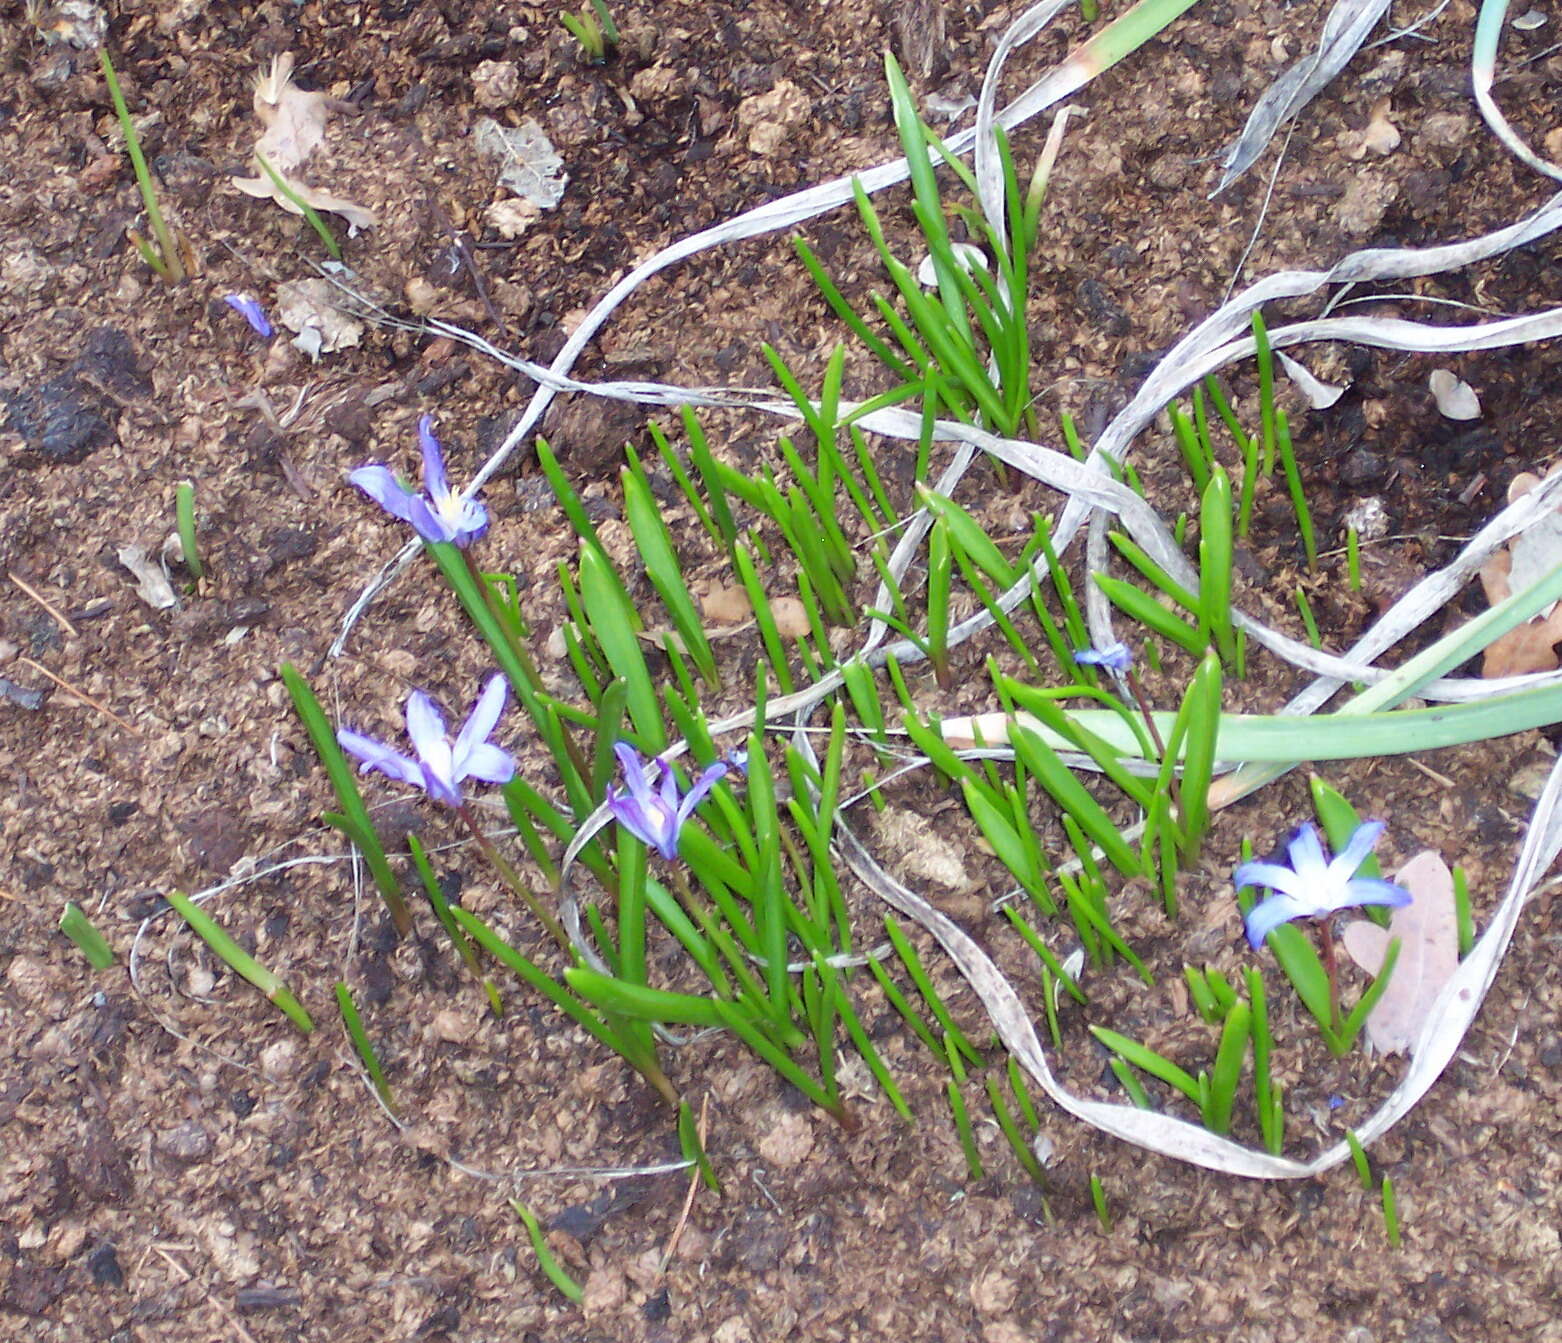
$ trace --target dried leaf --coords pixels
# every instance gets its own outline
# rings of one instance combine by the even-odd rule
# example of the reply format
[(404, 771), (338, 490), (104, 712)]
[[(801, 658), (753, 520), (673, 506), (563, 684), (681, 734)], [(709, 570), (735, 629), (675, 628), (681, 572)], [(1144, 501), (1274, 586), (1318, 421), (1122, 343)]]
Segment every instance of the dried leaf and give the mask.
[(289, 52), (274, 57), (270, 72), (257, 79), (253, 104), (255, 113), (266, 130), (253, 149), (280, 173), (286, 174), (298, 168), (324, 141), (326, 117), (326, 94), (298, 89), (291, 81), (293, 58)]
[(1426, 849), (1407, 862), (1393, 879), (1412, 893), (1412, 903), (1395, 910), (1388, 930), (1364, 919), (1350, 923), (1343, 932), (1343, 943), (1351, 958), (1370, 975), (1379, 973), (1390, 939), (1399, 938), (1402, 945), (1387, 988), (1367, 1018), (1365, 1031), (1374, 1047), (1384, 1053), (1408, 1052), (1428, 1017), (1433, 1003), (1458, 966), (1458, 932), (1452, 873), (1437, 853)]
[[(258, 163), (261, 158), (280, 176), (289, 191), (313, 209), (337, 214), (346, 219), (352, 232), (373, 226), (376, 217), (367, 208), (304, 183), (295, 175), (305, 160), (324, 143), (327, 112), (326, 94), (298, 89), (292, 82), (293, 59), (290, 52), (275, 56), (269, 72), (257, 79), (253, 103), (254, 110), (265, 129), (253, 148)], [(271, 199), (291, 214), (302, 216), (303, 210), (275, 185), (263, 169), (251, 178), (230, 177), (231, 185), (256, 199)]]
[(277, 288), (275, 315), (281, 325), (296, 333), (292, 344), (317, 362), (320, 354), (359, 345), (364, 328), (362, 322), (336, 305), (340, 292), (328, 281), (316, 278), (285, 283)]
[(559, 203), (569, 179), (563, 168), (563, 162), (539, 124), (532, 118), (524, 118), (519, 126), (506, 128), (491, 118), (484, 117), (475, 124), (473, 134), (478, 153), (484, 157), (497, 159), (502, 163), (498, 181), (510, 191), (541, 209), (551, 209)]
[(1285, 372), (1302, 392), (1310, 407), (1314, 409), (1325, 409), (1336, 403), (1347, 388), (1322, 381), (1303, 365), (1283, 351), (1275, 350), (1275, 354)]
[(179, 600), (168, 578), (159, 565), (150, 558), (143, 547), (132, 545), (119, 548), (116, 553), (121, 564), (137, 578), (137, 593), (151, 608), (159, 610), (172, 608), (179, 605)]
[(1436, 369), (1429, 375), (1428, 384), (1438, 411), (1446, 418), (1458, 421), (1473, 420), (1480, 417), (1481, 409), (1478, 397), (1472, 388), (1448, 369)]
[[(1543, 514), (1509, 542), (1507, 549), (1496, 551), (1478, 572), (1488, 603), (1495, 606), (1516, 591), (1526, 590), (1562, 563), (1562, 512), (1556, 510)], [(1492, 678), (1555, 670), (1561, 665), (1555, 648), (1562, 643), (1562, 602), (1533, 620), (1517, 627), (1490, 644), (1483, 655), (1482, 676)], [(1509, 486), (1508, 499), (1510, 504), (1541, 484), (1539, 476), (1527, 472), (1518, 474)]]

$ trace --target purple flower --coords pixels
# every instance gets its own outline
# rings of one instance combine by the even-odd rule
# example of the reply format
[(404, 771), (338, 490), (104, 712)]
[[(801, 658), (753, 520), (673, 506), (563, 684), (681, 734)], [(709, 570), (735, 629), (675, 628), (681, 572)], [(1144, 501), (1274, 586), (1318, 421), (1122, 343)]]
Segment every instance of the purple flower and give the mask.
[(255, 333), (263, 339), (269, 340), (273, 334), (273, 328), (258, 301), (245, 295), (230, 293), (222, 297), (225, 303), (243, 316)]
[(504, 710), (507, 688), (503, 676), (497, 673), (489, 679), (471, 713), (453, 742), (448, 736), (441, 715), (427, 694), (414, 690), (406, 704), (407, 731), (415, 752), (410, 758), (373, 739), (346, 729), (338, 729), (337, 740), (343, 749), (361, 761), (360, 774), (375, 770), (423, 789), (432, 799), (454, 808), (463, 805), (460, 785), (467, 777), (503, 785), (515, 775), (514, 757), (488, 740)]
[(1099, 666), (1115, 674), (1121, 675), (1127, 672), (1132, 664), (1132, 656), (1125, 643), (1116, 642), (1103, 649), (1087, 648), (1073, 652), (1073, 659), (1076, 664)]
[(405, 485), (384, 464), (372, 463), (350, 472), (349, 480), (378, 503), (388, 513), (411, 524), (426, 542), (452, 542), (462, 548), (484, 535), (490, 523), (484, 506), (475, 499), (464, 499), (449, 488), (440, 446), (432, 431), (433, 417), (426, 415), (420, 418), (418, 430), (422, 456), (424, 493), (418, 494)]
[(1264, 886), (1275, 893), (1252, 908), (1244, 920), (1248, 939), (1254, 949), (1259, 948), (1270, 931), (1282, 923), (1299, 918), (1322, 919), (1343, 908), (1368, 905), (1405, 906), (1413, 897), (1401, 887), (1382, 879), (1353, 875), (1369, 857), (1385, 826), (1383, 822), (1369, 821), (1357, 826), (1344, 849), (1330, 860), (1312, 823), (1301, 824), (1288, 843), (1289, 867), (1264, 860), (1241, 863), (1232, 875), (1236, 887)]
[(614, 747), (628, 790), (628, 796), (621, 795), (615, 786), (609, 784), (606, 800), (609, 811), (617, 821), (635, 836), (669, 860), (676, 859), (680, 832), (684, 823), (719, 780), (733, 770), (744, 770), (746, 762), (736, 755), (708, 766), (689, 790), (679, 799), (677, 782), (669, 762), (659, 755), (652, 760), (660, 771), (659, 790), (653, 791), (640, 756), (628, 743), (620, 741)]

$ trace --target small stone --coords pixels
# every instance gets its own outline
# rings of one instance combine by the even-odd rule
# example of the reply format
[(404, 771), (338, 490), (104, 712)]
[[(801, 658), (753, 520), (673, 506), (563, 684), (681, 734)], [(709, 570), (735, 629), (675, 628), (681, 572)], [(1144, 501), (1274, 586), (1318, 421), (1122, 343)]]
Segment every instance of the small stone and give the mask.
[(210, 1135), (196, 1121), (186, 1121), (173, 1128), (159, 1133), (153, 1144), (159, 1153), (175, 1160), (192, 1164), (202, 1161), (210, 1154), (213, 1145)]
[(436, 1012), (433, 1019), (434, 1034), (445, 1043), (464, 1044), (471, 1040), (476, 1030), (476, 1024), (467, 1014), (451, 1009)]
[(260, 1061), (262, 1074), (270, 1081), (281, 1082), (291, 1078), (296, 1071), (299, 1060), (297, 1043), (290, 1038), (283, 1037), (268, 1046), (261, 1052)]
[(478, 105), (490, 110), (498, 110), (509, 106), (515, 101), (519, 91), (519, 71), (514, 63), (490, 60), (479, 63), (472, 72), (474, 97)]

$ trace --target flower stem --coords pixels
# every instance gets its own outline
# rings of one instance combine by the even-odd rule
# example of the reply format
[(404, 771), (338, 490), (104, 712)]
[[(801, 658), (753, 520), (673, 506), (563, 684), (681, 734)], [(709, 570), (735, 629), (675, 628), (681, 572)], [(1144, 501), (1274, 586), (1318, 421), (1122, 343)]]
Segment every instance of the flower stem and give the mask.
[(456, 810), (464, 820), (481, 850), (505, 883), (520, 897), (564, 951), (573, 957), (572, 947), (568, 937), (557, 918), (542, 905), (534, 893), (526, 886), (515, 869), (499, 851), (482, 829), (467, 803), (463, 802)]
[(1138, 677), (1131, 669), (1122, 674), (1124, 679), (1138, 706), (1144, 719), (1150, 738), (1157, 750), (1158, 755), (1164, 760), (1165, 746), (1157, 727), (1152, 710)]
[(1337, 974), (1337, 960), (1330, 918), (1326, 916), (1318, 921), (1322, 955), (1328, 979), (1330, 1010), (1330, 1028), (1336, 1037), (1340, 1034), (1342, 1028), (1339, 1004)]

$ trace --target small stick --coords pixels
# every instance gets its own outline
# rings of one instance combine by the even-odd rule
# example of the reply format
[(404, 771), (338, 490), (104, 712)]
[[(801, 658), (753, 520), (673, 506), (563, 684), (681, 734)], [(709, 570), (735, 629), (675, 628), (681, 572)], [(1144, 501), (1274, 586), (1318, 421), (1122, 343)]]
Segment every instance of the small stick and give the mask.
[(65, 615), (61, 612), (28, 583), (9, 570), (7, 575), (13, 583), (32, 599), (50, 616), (54, 619), (68, 637), (79, 638), (79, 632)]
[[(677, 1222), (669, 1239), (660, 1262), (659, 1276), (664, 1275), (673, 1258), (693, 1205), (702, 1176), (698, 1163), (691, 1166), (689, 1186)], [(701, 1150), (706, 1147), (709, 1092), (702, 1096), (698, 1133)]]
[(28, 666), (46, 677), (75, 698), (105, 715), (124, 728), (137, 736), (143, 735), (139, 729), (102, 704), (76, 689), (63, 679), (29, 657), (19, 656), (16, 661)]

